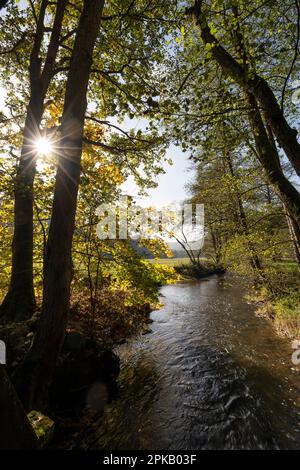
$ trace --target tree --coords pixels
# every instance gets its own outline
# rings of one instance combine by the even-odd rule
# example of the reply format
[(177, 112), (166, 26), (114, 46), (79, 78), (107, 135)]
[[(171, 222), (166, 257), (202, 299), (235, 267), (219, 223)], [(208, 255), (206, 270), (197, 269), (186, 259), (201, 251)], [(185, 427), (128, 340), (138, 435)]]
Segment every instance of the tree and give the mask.
[(67, 0), (58, 0), (53, 18), (52, 30), (45, 58), (44, 66), (42, 66), (42, 48), (45, 31), (44, 23), (49, 0), (42, 0), (39, 15), (35, 11), (36, 27), (29, 63), (30, 95), (23, 133), (23, 142), (15, 182), (14, 196), (15, 200), (14, 211), (14, 232), (12, 248), (12, 266), (10, 284), (7, 294), (1, 306), (1, 311), (2, 320), (11, 321), (20, 320), (30, 317), (35, 307), (35, 299), (33, 281), (33, 188), (36, 166), (37, 151), (35, 145), (35, 140), (39, 138), (40, 132), (40, 126), (44, 110), (44, 103), (49, 86), (54, 74), (55, 63), (57, 54), (65, 9), (67, 4)]
[(38, 446), (37, 437), (33, 429), (30, 424), (25, 412), (19, 399), (7, 374), (4, 366), (0, 364), (0, 399), (2, 406), (1, 405), (0, 417), (1, 441), (0, 446), (1, 450), (11, 450), (36, 449)]
[(4, 8), (8, 2), (10, 0), (0, 0), (0, 9)]
[(281, 168), (279, 155), (275, 143), (270, 141), (259, 106), (261, 106), (266, 120), (279, 143), (283, 148), (293, 167), (298, 174), (300, 169), (300, 146), (297, 141), (296, 131), (289, 126), (286, 120), (274, 94), (266, 81), (257, 74), (254, 67), (250, 68), (251, 63), (239, 22), (237, 5), (233, 2), (228, 9), (233, 11), (230, 17), (232, 21), (231, 35), (234, 39), (234, 44), (238, 51), (238, 58), (236, 59), (221, 45), (219, 40), (213, 35), (208, 24), (208, 12), (203, 9), (202, 0), (197, 0), (192, 8), (188, 10), (195, 18), (201, 32), (201, 37), (205, 45), (209, 50), (211, 55), (221, 67), (223, 71), (239, 84), (245, 92), (246, 104), (249, 109), (248, 116), (256, 144), (258, 158), (265, 170), (268, 180), (280, 197), (294, 222), (296, 236), (299, 236), (300, 222), (300, 194), (285, 176)]
[[(24, 12), (21, 7), (11, 6), (6, 21), (14, 32), (8, 27), (3, 31), (3, 49), (0, 54), (3, 59), (3, 71), (4, 83), (9, 91), (10, 105), (14, 111), (23, 112), (21, 99), (14, 97), (15, 84), (11, 82), (11, 73), (15, 75), (18, 88), (22, 88), (22, 100), (27, 94), (27, 88), (24, 76), (28, 67), (26, 60), (32, 34), (35, 40), (30, 56), (30, 91), (28, 111), (24, 125), (23, 148), (18, 166), (15, 188), (15, 212), (12, 268), (10, 286), (1, 308), (3, 320), (23, 319), (30, 316), (35, 307), (32, 259), (34, 230), (33, 224), (34, 184), (37, 154), (35, 147), (35, 140), (51, 131), (51, 135), (59, 132), (64, 85), (70, 64), (70, 60), (81, 2), (70, 3), (60, 0), (57, 4), (44, 0), (37, 11), (32, 2)], [(167, 11), (172, 2), (163, 2), (156, 0), (155, 5), (139, 4), (127, 0), (121, 5), (107, 2), (106, 14), (103, 18), (103, 33), (97, 47), (93, 68), (91, 72), (90, 97), (96, 100), (102, 101), (102, 105), (85, 117), (101, 129), (104, 125), (109, 129), (118, 129), (127, 139), (113, 138), (113, 144), (89, 139), (89, 143), (118, 154), (131, 166), (131, 170), (139, 179), (137, 168), (147, 145), (147, 155), (154, 142), (152, 138), (144, 141), (142, 132), (125, 132), (107, 120), (107, 116), (130, 114), (130, 118), (143, 113), (149, 106), (146, 96), (154, 93), (155, 86), (147, 79), (151, 65), (150, 53), (163, 35), (166, 28), (163, 20), (156, 27), (157, 17), (161, 12)], [(161, 152), (153, 151), (150, 159), (145, 158), (144, 167), (148, 176), (151, 161), (152, 171), (160, 172), (158, 165), (153, 162), (161, 156)], [(48, 112), (56, 106), (58, 111), (54, 129), (40, 129), (40, 123), (47, 128)], [(8, 56), (13, 61), (8, 74), (5, 60)], [(106, 54), (107, 47), (114, 49), (114, 55)], [(126, 37), (123, 42), (118, 38), (126, 31)], [(67, 6), (67, 15), (62, 15)], [(6, 126), (9, 119), (5, 117)]]
[(77, 196), (79, 186), (83, 131), (87, 102), (86, 96), (92, 63), (93, 51), (98, 34), (104, 1), (85, 0), (80, 18), (73, 49), (68, 75), (60, 133), (61, 133), (59, 162), (57, 170), (50, 227), (46, 248), (45, 271), (42, 311), (38, 330), (31, 349), (21, 369), (30, 370), (29, 382), (26, 386), (27, 396), (24, 400), (30, 408), (44, 409), (47, 399), (48, 386), (51, 382), (59, 352), (63, 344), (67, 321), (70, 297), (70, 288), (72, 273), (71, 251), (74, 230)]
[[(221, 45), (219, 41), (212, 32), (208, 24), (208, 14), (207, 10), (203, 8), (203, 0), (196, 0), (194, 6), (187, 11), (193, 15), (201, 31), (201, 37), (205, 45), (209, 47), (214, 58), (222, 68), (226, 74), (230, 76), (247, 92), (253, 95), (259, 104), (264, 110), (267, 119), (277, 139), (279, 144), (284, 150), (296, 172), (300, 177), (300, 145), (297, 139), (297, 131), (289, 125), (279, 104), (268, 82), (256, 72), (254, 67), (250, 70), (244, 64), (237, 60)], [(232, 2), (228, 7), (233, 9), (232, 24), (232, 31), (236, 30), (239, 26), (237, 16), (235, 12), (237, 10), (236, 3)]]
[(293, 185), (285, 176), (281, 168), (276, 147), (273, 146), (269, 139), (259, 110), (255, 99), (252, 94), (247, 94), (249, 105), (249, 120), (252, 128), (258, 154), (258, 156), (265, 170), (267, 179), (277, 193), (293, 220), (297, 229), (297, 237), (300, 242), (300, 194)]
[(264, 284), (271, 284), (268, 277), (268, 265), (270, 258), (279, 257), (290, 243), (286, 242), (287, 232), (284, 216), (278, 198), (270, 190), (261, 173), (261, 169), (251, 148), (246, 149), (240, 132), (228, 124), (220, 123), (221, 129), (216, 125), (206, 134), (206, 139), (200, 152), (195, 152), (193, 159), (196, 165), (197, 174), (189, 187), (193, 202), (204, 202), (206, 212), (205, 225), (207, 232), (204, 257), (211, 256), (221, 264), (231, 269), (247, 275), (252, 274), (255, 279)]
[[(292, 221), (293, 227), (293, 235), (299, 245), (299, 192), (289, 177), (291, 173), (275, 139), (277, 135), (273, 128), (267, 109), (258, 99), (251, 88), (242, 83), (228, 70), (219, 56), (228, 54), (243, 71), (245, 83), (259, 70), (261, 75), (275, 76), (272, 82), (278, 96), (282, 92), (282, 103), (287, 91), (287, 84), (296, 66), (294, 60), (298, 52), (297, 39), (294, 51), (293, 34), (297, 35), (297, 26), (289, 18), (287, 23), (284, 7), (273, 14), (285, 30), (291, 50), (288, 55), (282, 52), (282, 43), (277, 39), (270, 41), (265, 36), (273, 34), (272, 29), (276, 27), (274, 19), (269, 19), (270, 5), (259, 5), (253, 9), (243, 2), (239, 11), (236, 2), (224, 2), (217, 0), (212, 2), (210, 10), (198, 1), (188, 12), (196, 16), (196, 28), (189, 28), (183, 20), (179, 35), (176, 28), (171, 37), (175, 42), (173, 56), (166, 61), (164, 82), (171, 82), (170, 93), (164, 87), (162, 91), (164, 98), (160, 104), (160, 112), (166, 124), (171, 129), (175, 139), (185, 150), (190, 149), (192, 153), (203, 142), (203, 136), (211, 126), (218, 122), (229, 122), (241, 129), (244, 134), (246, 147), (251, 146), (256, 157), (264, 169), (265, 175), (284, 205)], [(295, 111), (291, 105), (286, 105), (285, 109), (291, 121), (294, 120)], [(265, 58), (270, 51), (266, 50), (267, 44), (274, 56), (274, 60), (269, 66)], [(207, 39), (207, 28), (213, 31), (214, 41)], [(277, 77), (281, 77), (288, 73), (283, 85)], [(295, 11), (295, 4), (291, 2), (288, 10)], [(265, 9), (264, 15), (260, 15), (260, 9)], [(226, 48), (220, 45), (222, 41), (226, 44)], [(238, 115), (240, 122), (235, 121)], [(291, 56), (291, 64), (287, 63)]]

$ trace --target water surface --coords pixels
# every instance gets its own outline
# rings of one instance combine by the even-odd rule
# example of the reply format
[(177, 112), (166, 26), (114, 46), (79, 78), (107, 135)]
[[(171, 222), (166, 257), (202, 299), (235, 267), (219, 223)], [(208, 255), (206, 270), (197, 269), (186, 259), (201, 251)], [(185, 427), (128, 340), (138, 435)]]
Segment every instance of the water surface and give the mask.
[(122, 365), (117, 398), (105, 408), (104, 415), (96, 425), (96, 431), (89, 444), (92, 449), (133, 450), (176, 449), (180, 450), (213, 449), (255, 449), (300, 448), (299, 367), (293, 366), (291, 359), (291, 342), (278, 337), (269, 321), (255, 316), (253, 306), (247, 304), (244, 298), (245, 290), (238, 278), (214, 278), (208, 280), (183, 282), (163, 287), (161, 293), (162, 309), (152, 313), (151, 333), (134, 339), (129, 343), (118, 348)]

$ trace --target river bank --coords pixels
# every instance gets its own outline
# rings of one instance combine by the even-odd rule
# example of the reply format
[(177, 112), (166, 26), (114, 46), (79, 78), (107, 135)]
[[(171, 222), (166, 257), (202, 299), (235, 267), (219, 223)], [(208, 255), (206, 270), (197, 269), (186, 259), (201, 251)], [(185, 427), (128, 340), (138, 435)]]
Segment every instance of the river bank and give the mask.
[(266, 318), (273, 323), (278, 335), (293, 340), (300, 340), (300, 294), (296, 290), (282, 296), (272, 296), (266, 289), (261, 289), (247, 296), (247, 299), (255, 305), (256, 314), (261, 317)]
[[(49, 388), (47, 409), (42, 413), (32, 410), (27, 410), (29, 420), (38, 436), (39, 443), (41, 447), (55, 446), (67, 448), (77, 434), (83, 431), (96, 415), (100, 415), (104, 407), (113, 397), (116, 387), (116, 380), (120, 369), (119, 358), (113, 351), (114, 346), (125, 342), (131, 337), (139, 333), (145, 333), (149, 332), (151, 305), (147, 302), (135, 305), (126, 305), (126, 300), (129, 295), (125, 292), (108, 292), (108, 289), (102, 289), (101, 296), (97, 297), (96, 311), (91, 316), (89, 296), (82, 291), (80, 298), (73, 296), (66, 336), (59, 358), (52, 383)], [(39, 309), (34, 316), (28, 320), (0, 325), (0, 340), (5, 344), (6, 354), (6, 364), (5, 368), (22, 399), (26, 396), (26, 381), (18, 379), (18, 368), (29, 350), (36, 331), (39, 318)], [(14, 448), (13, 437), (7, 446)], [(98, 312), (100, 307), (105, 313)]]

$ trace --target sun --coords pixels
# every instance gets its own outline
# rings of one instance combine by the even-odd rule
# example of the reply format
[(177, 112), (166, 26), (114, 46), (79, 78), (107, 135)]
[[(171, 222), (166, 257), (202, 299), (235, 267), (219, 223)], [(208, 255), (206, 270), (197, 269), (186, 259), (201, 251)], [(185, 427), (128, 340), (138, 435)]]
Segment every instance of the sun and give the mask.
[(53, 150), (53, 146), (50, 140), (46, 137), (41, 137), (37, 139), (34, 144), (35, 149), (38, 154), (39, 155), (44, 157), (50, 155)]

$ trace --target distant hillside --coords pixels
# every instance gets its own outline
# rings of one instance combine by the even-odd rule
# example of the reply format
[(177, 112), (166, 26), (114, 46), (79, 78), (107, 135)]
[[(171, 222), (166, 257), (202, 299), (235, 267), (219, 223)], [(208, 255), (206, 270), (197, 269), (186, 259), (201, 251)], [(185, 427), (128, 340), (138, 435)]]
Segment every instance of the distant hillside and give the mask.
[[(146, 259), (154, 259), (154, 256), (152, 252), (147, 248), (139, 245), (139, 240), (130, 240), (130, 244), (134, 250)], [(180, 245), (176, 242), (169, 242), (168, 245), (172, 251), (174, 258), (182, 258), (186, 256), (186, 253), (181, 249)], [(163, 259), (168, 257), (163, 253), (161, 253), (159, 257)]]

